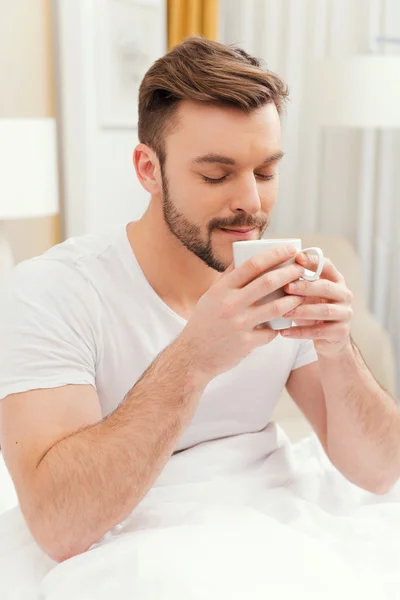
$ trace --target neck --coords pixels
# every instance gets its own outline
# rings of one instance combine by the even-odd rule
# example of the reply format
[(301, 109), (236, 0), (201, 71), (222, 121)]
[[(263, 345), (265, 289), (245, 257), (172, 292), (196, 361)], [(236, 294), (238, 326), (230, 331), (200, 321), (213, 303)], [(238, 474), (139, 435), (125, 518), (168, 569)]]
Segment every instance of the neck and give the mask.
[(127, 228), (127, 233), (130, 244), (137, 260), (145, 276), (152, 287), (162, 300), (181, 316), (188, 317), (192, 312), (199, 299), (209, 288), (216, 281), (220, 278), (221, 274), (210, 268), (200, 259), (183, 245), (170, 231), (165, 222), (160, 199), (152, 198), (148, 209), (140, 220), (129, 224)]

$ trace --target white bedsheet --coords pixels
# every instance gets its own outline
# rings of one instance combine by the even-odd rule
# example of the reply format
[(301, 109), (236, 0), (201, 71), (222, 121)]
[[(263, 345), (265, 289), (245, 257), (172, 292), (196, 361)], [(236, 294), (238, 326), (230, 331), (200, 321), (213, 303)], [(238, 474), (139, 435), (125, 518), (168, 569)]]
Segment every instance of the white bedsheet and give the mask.
[(6, 468), (1, 451), (0, 453), (0, 514), (4, 512), (17, 505), (17, 498), (14, 486)]
[(117, 527), (87, 553), (58, 565), (45, 556), (34, 543), (17, 508), (0, 517), (0, 596), (2, 600), (81, 600), (85, 599), (146, 600), (286, 600), (290, 599), (331, 600), (392, 600), (400, 598), (400, 484), (385, 496), (375, 496), (356, 487), (337, 472), (326, 457), (315, 434), (293, 446), (280, 428), (271, 423), (264, 431), (203, 444), (172, 457), (156, 485), (127, 521)]

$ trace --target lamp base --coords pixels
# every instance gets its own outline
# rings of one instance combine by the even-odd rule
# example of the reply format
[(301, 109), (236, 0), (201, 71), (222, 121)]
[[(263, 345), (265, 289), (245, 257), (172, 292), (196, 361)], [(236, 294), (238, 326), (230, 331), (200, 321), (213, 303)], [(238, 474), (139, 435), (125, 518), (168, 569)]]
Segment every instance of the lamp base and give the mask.
[(0, 284), (2, 282), (12, 269), (14, 265), (14, 261), (12, 252), (11, 247), (6, 237), (4, 229), (0, 222)]

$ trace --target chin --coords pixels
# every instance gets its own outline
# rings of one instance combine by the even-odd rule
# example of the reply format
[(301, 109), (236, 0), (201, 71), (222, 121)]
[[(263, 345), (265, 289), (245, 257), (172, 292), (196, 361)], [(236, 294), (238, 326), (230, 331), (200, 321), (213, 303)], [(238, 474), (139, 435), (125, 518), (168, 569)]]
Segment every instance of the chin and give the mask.
[(224, 266), (224, 270), (226, 270), (234, 260), (232, 248), (230, 248), (225, 251), (216, 253), (216, 256), (220, 263)]

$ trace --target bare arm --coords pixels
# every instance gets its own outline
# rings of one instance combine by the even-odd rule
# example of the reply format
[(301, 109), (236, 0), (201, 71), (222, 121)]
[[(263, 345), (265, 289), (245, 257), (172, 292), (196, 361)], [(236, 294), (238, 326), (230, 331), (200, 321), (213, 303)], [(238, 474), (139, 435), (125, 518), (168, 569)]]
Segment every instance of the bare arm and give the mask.
[[(29, 485), (15, 480), (23, 513), (34, 536), (43, 549), (55, 560), (60, 561), (85, 551), (115, 525), (125, 519), (148, 491), (172, 453), (178, 438), (189, 422), (207, 382), (205, 378), (198, 375), (189, 363), (188, 354), (178, 342), (171, 345), (156, 359), (113, 414), (101, 422), (84, 427), (54, 444), (36, 462), (35, 468), (23, 475), (30, 477)], [(8, 433), (6, 446), (25, 443)]]
[(326, 404), (327, 418), (327, 445), (332, 462), (351, 480), (375, 493), (386, 493), (400, 477), (400, 411), (394, 399), (379, 386), (366, 366), (358, 350), (352, 342), (342, 352), (334, 357), (319, 356), (319, 363)]
[(260, 277), (266, 270), (283, 262), (295, 254), (295, 249), (274, 249), (227, 273), (200, 299), (192, 316), (181, 335), (159, 355), (114, 413), (102, 421), (98, 398), (93, 388), (85, 386), (84, 396), (80, 386), (67, 386), (50, 390), (37, 390), (7, 398), (0, 402), (2, 429), (1, 436), (6, 461), (14, 481), (23, 513), (36, 540), (49, 555), (59, 561), (85, 551), (115, 525), (127, 517), (147, 492), (170, 457), (183, 430), (187, 427), (207, 383), (219, 374), (235, 366), (256, 347), (269, 343), (278, 334), (270, 329), (257, 329), (259, 324), (281, 315), (299, 304), (301, 299), (287, 296), (259, 307), (256, 303), (263, 296), (298, 278), (305, 270), (298, 265), (288, 265)]
[(369, 371), (356, 348), (350, 347), (336, 356), (328, 359), (321, 356), (318, 362), (293, 371), (287, 383), (287, 389), (295, 402), (312, 426), (331, 461), (347, 478), (358, 486), (374, 493), (386, 493), (400, 476), (400, 412), (393, 398), (378, 385)]
[[(386, 493), (400, 477), (400, 411), (395, 401), (375, 380), (365, 364), (360, 353), (350, 337), (353, 295), (347, 286), (343, 276), (328, 258), (325, 262), (320, 279), (312, 282), (299, 281), (286, 286), (286, 291), (304, 297), (304, 303), (289, 313), (298, 326), (281, 332), (283, 336), (300, 339), (312, 339), (318, 356), (318, 368), (306, 367), (291, 375), (290, 393), (304, 413), (309, 416), (332, 462), (349, 480), (374, 493)], [(315, 268), (315, 258), (299, 254), (297, 260), (307, 268)], [(314, 404), (321, 404), (317, 409)]]

